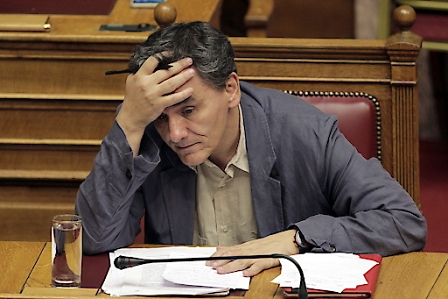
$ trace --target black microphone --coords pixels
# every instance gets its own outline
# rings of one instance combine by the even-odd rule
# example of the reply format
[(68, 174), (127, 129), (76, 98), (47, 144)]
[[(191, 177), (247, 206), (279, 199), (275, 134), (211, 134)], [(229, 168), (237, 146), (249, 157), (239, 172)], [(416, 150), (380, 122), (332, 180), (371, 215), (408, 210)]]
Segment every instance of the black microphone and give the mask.
[(300, 274), (300, 284), (298, 290), (298, 298), (303, 299), (308, 299), (308, 294), (307, 290), (303, 271), (301, 267), (297, 261), (290, 256), (282, 254), (270, 254), (266, 255), (257, 255), (235, 256), (206, 257), (179, 258), (157, 259), (143, 259), (131, 257), (123, 256), (119, 256), (115, 258), (114, 263), (115, 267), (121, 270), (124, 269), (146, 264), (155, 263), (180, 262), (198, 261), (221, 260), (253, 259), (262, 259), (271, 258), (278, 259), (282, 258), (291, 261), (297, 268)]

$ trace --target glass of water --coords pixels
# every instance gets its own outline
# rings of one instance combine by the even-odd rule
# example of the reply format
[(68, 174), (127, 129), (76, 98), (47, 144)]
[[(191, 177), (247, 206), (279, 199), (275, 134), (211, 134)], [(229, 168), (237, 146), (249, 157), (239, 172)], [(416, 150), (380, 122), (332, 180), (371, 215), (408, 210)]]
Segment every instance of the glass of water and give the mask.
[(81, 283), (82, 244), (82, 224), (81, 217), (77, 215), (64, 214), (62, 215), (57, 215), (53, 217), (52, 230), (52, 287), (69, 287), (73, 288), (80, 287)]

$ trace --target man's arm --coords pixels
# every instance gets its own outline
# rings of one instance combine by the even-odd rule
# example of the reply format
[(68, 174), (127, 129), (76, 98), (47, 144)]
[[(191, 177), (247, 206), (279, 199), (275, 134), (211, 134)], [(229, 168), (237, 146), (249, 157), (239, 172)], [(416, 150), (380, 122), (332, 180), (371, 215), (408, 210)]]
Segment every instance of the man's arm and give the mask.
[(144, 204), (138, 189), (148, 175), (157, 165), (159, 161), (157, 146), (152, 145), (153, 150), (133, 158), (132, 152), (120, 127), (115, 121), (110, 131), (103, 141), (100, 150), (95, 159), (95, 164), (90, 174), (81, 185), (78, 192), (75, 206), (76, 212), (82, 217), (83, 225), (83, 248), (85, 253), (94, 254), (112, 250), (132, 244), (139, 231), (139, 224), (144, 211)]
[(150, 57), (143, 64), (136, 74), (128, 75), (126, 82), (126, 93), (121, 108), (109, 133), (103, 141), (92, 171), (80, 187), (76, 202), (76, 212), (83, 217), (84, 238), (84, 252), (92, 254), (115, 249), (132, 244), (139, 229), (139, 223), (144, 211), (144, 201), (138, 190), (148, 175), (156, 166), (159, 162), (158, 147), (150, 140), (145, 144), (141, 144), (147, 126), (161, 115), (164, 109), (189, 97), (193, 92), (192, 88), (187, 88), (181, 91), (176, 90), (194, 76), (194, 71), (191, 67), (192, 61), (189, 57), (172, 63), (169, 69), (154, 72), (159, 62), (156, 58)]
[(330, 121), (324, 128), (322, 136), (328, 136), (327, 141), (321, 140), (322, 164), (320, 177), (324, 178), (321, 188), (333, 210), (335, 215), (318, 215), (312, 216), (295, 224), (302, 232), (308, 242), (326, 252), (374, 252), (386, 256), (404, 252), (421, 250), (425, 246), (427, 229), (426, 222), (424, 218), (409, 195), (397, 181), (384, 169), (379, 161), (375, 159), (366, 160), (359, 154), (355, 150), (337, 129), (336, 125)]
[[(306, 138), (308, 143), (317, 143), (310, 147), (314, 159), (303, 159), (317, 161), (318, 165), (307, 165), (313, 172), (319, 179), (321, 186), (311, 186), (323, 194), (333, 210), (332, 215), (317, 212), (306, 219), (290, 225), (290, 229), (297, 227), (302, 233), (305, 240), (317, 250), (328, 252), (375, 252), (386, 255), (419, 250), (423, 248), (426, 238), (426, 224), (425, 220), (406, 191), (385, 171), (377, 160), (366, 161), (343, 136), (338, 130), (334, 118), (330, 117), (317, 135), (320, 138)], [(293, 254), (291, 249), (293, 229), (289, 235), (286, 231), (236, 246), (225, 247), (219, 248), (215, 255), (221, 256), (230, 255), (264, 254), (275, 253)], [(244, 274), (250, 276), (274, 265), (272, 261), (256, 260), (243, 260), (239, 261), (219, 261), (207, 263), (223, 273), (244, 269)], [(309, 198), (310, 202), (317, 199)], [(304, 165), (308, 162), (300, 161)]]

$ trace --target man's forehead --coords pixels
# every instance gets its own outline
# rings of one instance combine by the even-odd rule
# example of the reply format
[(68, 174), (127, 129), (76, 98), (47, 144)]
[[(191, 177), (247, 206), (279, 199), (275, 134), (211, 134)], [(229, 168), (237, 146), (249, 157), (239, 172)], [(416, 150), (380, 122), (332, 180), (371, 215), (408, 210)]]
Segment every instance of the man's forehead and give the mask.
[(193, 102), (195, 100), (194, 97), (191, 96), (187, 98), (182, 101), (175, 104), (169, 107), (174, 107), (181, 106), (187, 104), (191, 104), (191, 102)]

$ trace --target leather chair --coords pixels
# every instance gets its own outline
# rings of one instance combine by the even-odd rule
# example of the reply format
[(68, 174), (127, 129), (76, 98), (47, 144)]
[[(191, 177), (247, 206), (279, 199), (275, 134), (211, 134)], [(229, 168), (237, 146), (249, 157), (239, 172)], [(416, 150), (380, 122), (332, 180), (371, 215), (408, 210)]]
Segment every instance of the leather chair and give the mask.
[(357, 149), (366, 159), (374, 157), (381, 160), (381, 111), (379, 103), (377, 99), (369, 94), (349, 92), (303, 92), (285, 91), (288, 93), (299, 97), (312, 104), (325, 113), (329, 114), (333, 114), (337, 116), (339, 129), (344, 135)]

